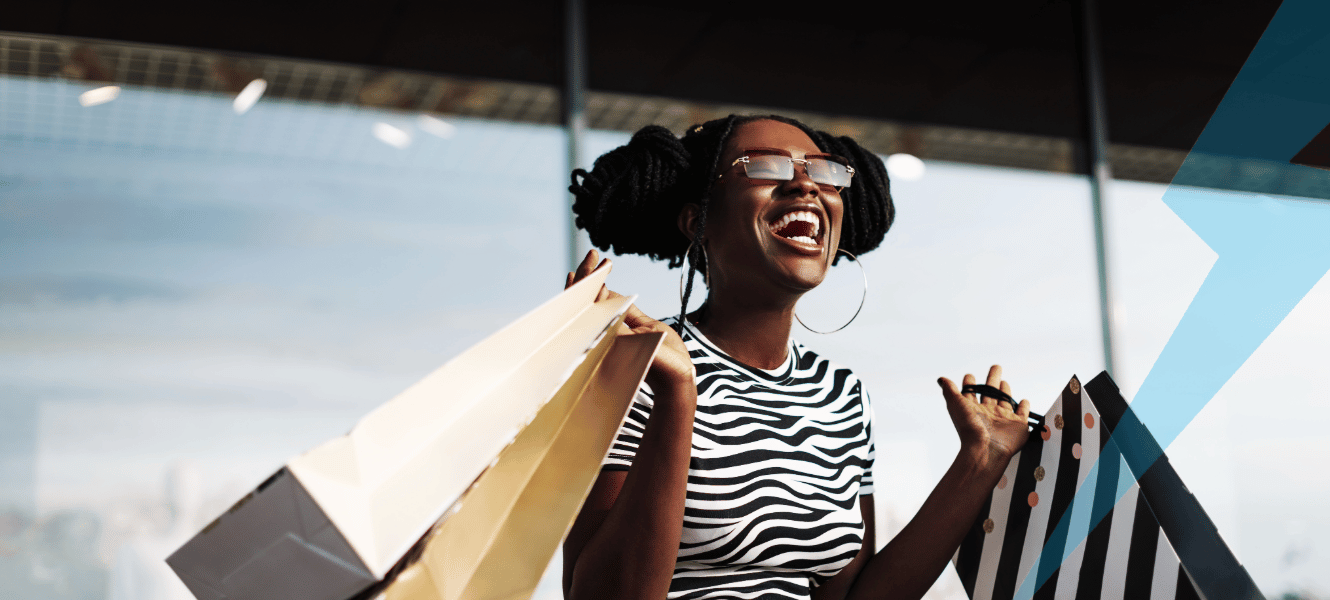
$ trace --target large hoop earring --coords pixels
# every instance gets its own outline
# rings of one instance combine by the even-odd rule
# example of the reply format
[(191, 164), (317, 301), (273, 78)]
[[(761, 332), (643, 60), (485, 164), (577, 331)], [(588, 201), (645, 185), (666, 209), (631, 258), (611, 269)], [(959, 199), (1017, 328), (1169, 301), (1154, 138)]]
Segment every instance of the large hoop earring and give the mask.
[[(692, 267), (692, 259), (691, 254), (694, 244), (691, 240), (684, 256), (684, 264), (681, 273), (679, 288), (679, 295), (681, 303), (681, 311), (686, 311), (686, 306), (684, 306), (685, 280)], [(706, 269), (707, 261), (705, 246), (699, 246), (702, 256), (704, 276), (704, 284), (709, 290), (709, 269)], [(681, 313), (681, 322), (686, 315)]]
[(841, 326), (835, 329), (828, 331), (820, 331), (812, 329), (804, 323), (799, 318), (796, 311), (795, 318), (799, 324), (809, 331), (814, 333), (823, 334), (828, 334), (837, 332), (842, 330), (849, 326), (857, 317), (860, 313), (865, 303), (868, 286), (868, 282), (865, 270), (860, 260), (849, 252), (839, 248), (837, 252), (841, 252), (848, 256), (860, 268), (863, 279), (863, 291), (859, 305), (851, 319)]

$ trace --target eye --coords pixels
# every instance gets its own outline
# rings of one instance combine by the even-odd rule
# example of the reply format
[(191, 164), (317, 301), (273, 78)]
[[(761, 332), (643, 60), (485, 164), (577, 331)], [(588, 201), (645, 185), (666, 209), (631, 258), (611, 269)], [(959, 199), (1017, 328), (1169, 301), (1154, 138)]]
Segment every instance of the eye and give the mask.
[(847, 165), (835, 159), (827, 157), (810, 158), (808, 165), (808, 173), (810, 178), (817, 183), (838, 188), (849, 187), (853, 172)]
[(745, 173), (749, 178), (773, 180), (788, 180), (792, 178), (792, 163), (787, 157), (767, 155), (749, 156), (749, 160), (745, 165)]

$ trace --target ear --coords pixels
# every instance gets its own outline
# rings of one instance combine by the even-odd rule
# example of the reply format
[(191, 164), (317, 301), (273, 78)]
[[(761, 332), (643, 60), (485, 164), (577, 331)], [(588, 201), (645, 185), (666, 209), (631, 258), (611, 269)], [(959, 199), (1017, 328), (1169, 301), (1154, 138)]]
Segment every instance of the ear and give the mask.
[(678, 216), (677, 223), (678, 228), (685, 237), (692, 241), (696, 226), (696, 222), (700, 215), (702, 209), (699, 204), (693, 203), (686, 203), (682, 207)]

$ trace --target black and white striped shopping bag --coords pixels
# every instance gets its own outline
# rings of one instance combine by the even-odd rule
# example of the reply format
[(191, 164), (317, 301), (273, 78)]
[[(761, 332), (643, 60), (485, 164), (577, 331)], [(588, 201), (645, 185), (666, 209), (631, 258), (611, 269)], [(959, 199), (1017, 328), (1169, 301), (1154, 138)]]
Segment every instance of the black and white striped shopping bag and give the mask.
[[(1158, 460), (1142, 474), (1132, 474), (1109, 435), (1119, 430), (1118, 443), (1159, 445), (1134, 415), (1108, 375), (1103, 372), (1083, 388), (1074, 376), (1023, 447), (1012, 461), (952, 560), (971, 600), (1008, 600), (1032, 597), (1036, 600), (1129, 600), (1263, 598), (1254, 583), (1218, 535), (1217, 530), (1160, 451)], [(1069, 529), (1057, 527), (1070, 510)], [(1078, 488), (1086, 490), (1072, 505)], [(1106, 515), (1092, 524), (1095, 515)]]

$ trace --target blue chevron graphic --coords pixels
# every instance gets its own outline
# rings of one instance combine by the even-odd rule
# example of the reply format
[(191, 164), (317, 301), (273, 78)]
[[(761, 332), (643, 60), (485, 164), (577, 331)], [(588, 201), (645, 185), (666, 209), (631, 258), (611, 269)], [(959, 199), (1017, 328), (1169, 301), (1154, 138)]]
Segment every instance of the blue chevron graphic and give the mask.
[[(1288, 162), (1330, 122), (1330, 4), (1321, 0), (1285, 0), (1255, 47), (1162, 199), (1219, 257), (1131, 403), (1136, 414), (1164, 449), (1174, 440), (1330, 268), (1330, 195), (1330, 186), (1299, 186), (1299, 182), (1327, 180), (1325, 171)], [(1087, 530), (1069, 531), (1071, 516), (1094, 506), (1112, 506), (1126, 488), (1081, 489), (1051, 539), (1070, 533), (1060, 558), (1027, 575), (1015, 598), (1028, 600), (1085, 538)], [(1160, 456), (1158, 448), (1135, 445), (1115, 435), (1110, 442), (1134, 473), (1142, 473)], [(1214, 180), (1215, 164), (1244, 164), (1251, 174), (1228, 178), (1224, 192), (1187, 185)], [(1105, 515), (1091, 514), (1091, 530)], [(1086, 480), (1095, 481), (1099, 464)], [(1096, 504), (1094, 495), (1106, 496)]]

